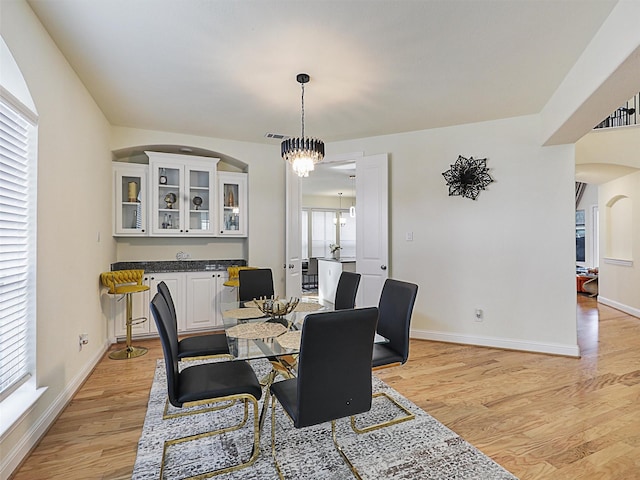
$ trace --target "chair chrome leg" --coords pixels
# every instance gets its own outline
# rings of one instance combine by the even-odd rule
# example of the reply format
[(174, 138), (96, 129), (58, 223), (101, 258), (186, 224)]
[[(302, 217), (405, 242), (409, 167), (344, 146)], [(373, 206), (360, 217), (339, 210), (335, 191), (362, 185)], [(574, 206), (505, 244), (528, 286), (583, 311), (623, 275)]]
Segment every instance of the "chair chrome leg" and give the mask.
[(356, 479), (363, 480), (359, 473), (355, 467), (344, 452), (340, 445), (339, 445), (337, 441), (336, 428), (336, 421), (332, 419), (331, 423), (332, 433), (332, 437), (334, 445), (337, 450), (341, 456), (343, 460), (349, 467)]
[(275, 435), (276, 421), (275, 417), (276, 411), (276, 399), (273, 395), (271, 399), (272, 400), (271, 423), (271, 451), (273, 460), (280, 480), (285, 480), (282, 472), (276, 457), (275, 444)]
[[(276, 415), (276, 397), (272, 396), (271, 427), (271, 451), (274, 464), (280, 480), (286, 480), (277, 459), (275, 445)], [(355, 478), (359, 480), (363, 480), (356, 468), (349, 459), (337, 441), (336, 428), (336, 421), (332, 419), (331, 423), (332, 435), (332, 439), (335, 447), (345, 463), (350, 469)]]
[(351, 427), (356, 433), (361, 434), (400, 423), (406, 421), (414, 419), (415, 415), (409, 410), (393, 398), (384, 392), (379, 392), (372, 395), (373, 398), (385, 397), (395, 405), (400, 410), (405, 413), (405, 416), (397, 417), (391, 420), (360, 428), (356, 424), (355, 416), (351, 416)]
[[(163, 420), (203, 413), (221, 410), (228, 408), (234, 405), (236, 401), (234, 400), (228, 402), (230, 403), (224, 403), (221, 405), (210, 406), (210, 407), (199, 409), (196, 411), (189, 411), (185, 412), (179, 411), (175, 413), (169, 413), (169, 398), (167, 397), (163, 414)], [(238, 427), (242, 427), (246, 422), (248, 418), (248, 410), (246, 400), (245, 403), (245, 417), (243, 423)]]
[[(234, 395), (221, 399), (222, 402), (234, 401), (242, 399), (244, 403), (244, 418), (240, 423), (214, 431), (202, 433), (165, 441), (164, 443), (161, 464), (160, 479), (163, 478), (166, 453), (168, 447), (179, 444), (239, 429), (246, 423), (248, 415), (248, 402), (250, 401), (253, 406), (253, 435), (254, 439), (250, 457), (246, 462), (222, 468), (190, 477), (184, 480), (201, 480), (225, 473), (236, 471), (249, 466), (253, 464), (257, 458), (259, 453), (259, 435), (260, 437), (258, 410), (258, 402), (254, 397), (246, 395)], [(200, 402), (193, 402), (192, 405), (197, 405), (206, 404), (207, 402), (204, 401)], [(192, 414), (197, 414), (197, 411)]]

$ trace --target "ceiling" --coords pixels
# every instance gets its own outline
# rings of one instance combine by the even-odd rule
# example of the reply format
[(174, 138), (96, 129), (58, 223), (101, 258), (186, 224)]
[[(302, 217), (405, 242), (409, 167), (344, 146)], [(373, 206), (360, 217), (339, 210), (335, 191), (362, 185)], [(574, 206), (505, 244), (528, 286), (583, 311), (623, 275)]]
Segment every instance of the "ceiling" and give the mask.
[[(280, 140), (264, 137), (268, 133), (295, 136), (300, 135), (300, 87), (295, 76), (302, 71), (312, 76), (305, 89), (305, 133), (327, 141), (327, 155), (332, 155), (330, 142), (539, 113), (613, 8), (617, 0), (367, 0), (353, 1), (337, 0), (27, 0), (112, 125), (279, 145)], [(315, 182), (333, 184), (332, 195), (338, 190), (328, 168), (320, 168), (303, 188), (323, 191)]]

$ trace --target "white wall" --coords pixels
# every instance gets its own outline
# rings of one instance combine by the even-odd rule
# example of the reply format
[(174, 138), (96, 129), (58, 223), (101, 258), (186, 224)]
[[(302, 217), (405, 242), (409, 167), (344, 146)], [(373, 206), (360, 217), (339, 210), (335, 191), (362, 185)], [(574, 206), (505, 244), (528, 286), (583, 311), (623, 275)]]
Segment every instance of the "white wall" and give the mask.
[[(0, 21), (0, 32), (23, 75), (39, 115), (38, 167), (37, 342), (36, 377), (38, 386), (48, 386), (48, 390), (10, 433), (1, 439), (2, 461), (0, 476), (5, 475), (28, 451), (67, 402), (106, 349), (106, 321), (101, 309), (99, 274), (115, 258), (115, 243), (111, 238), (111, 187), (106, 179), (111, 177), (110, 128), (106, 119), (27, 4), (21, 0), (3, 0)], [(79, 352), (78, 333), (89, 333), (89, 343)]]
[[(412, 335), (417, 337), (577, 355), (574, 222), (574, 146), (539, 147), (538, 116), (530, 116), (454, 127), (335, 143), (328, 146), (332, 153), (364, 151), (365, 155), (390, 152), (390, 277), (418, 283), (419, 291), (412, 324)], [(442, 174), (459, 156), (486, 158), (494, 182), (474, 201), (459, 197), (450, 197)], [(474, 322), (475, 308), (484, 309), (484, 322)], [(412, 243), (404, 240), (408, 230), (415, 234)]]
[[(637, 292), (640, 284), (640, 171), (606, 183), (600, 186), (598, 200), (600, 215), (600, 257), (599, 280), (599, 302), (606, 304), (640, 318), (640, 297)], [(615, 197), (626, 197), (629, 220), (622, 226), (624, 231), (616, 231), (616, 235), (622, 235), (626, 238), (618, 239), (629, 248), (623, 249), (631, 254), (625, 253), (623, 258), (616, 258), (607, 242), (612, 240), (608, 229), (610, 224), (610, 214), (608, 206)], [(607, 256), (614, 257), (608, 260)]]

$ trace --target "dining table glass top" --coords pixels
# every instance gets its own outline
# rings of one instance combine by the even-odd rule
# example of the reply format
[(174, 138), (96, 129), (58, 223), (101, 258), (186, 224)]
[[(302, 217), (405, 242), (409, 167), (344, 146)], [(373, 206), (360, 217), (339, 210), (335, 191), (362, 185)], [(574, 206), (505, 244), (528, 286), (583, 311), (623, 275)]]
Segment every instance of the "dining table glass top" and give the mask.
[[(273, 318), (265, 314), (251, 302), (232, 302), (222, 304), (222, 313), (224, 328), (230, 352), (237, 360), (248, 360), (262, 358), (269, 358), (296, 355), (300, 353), (300, 343), (304, 318), (310, 313), (320, 312), (333, 310), (333, 303), (322, 304), (305, 299), (301, 299), (293, 312), (278, 318)], [(374, 343), (385, 343), (389, 340), (376, 333)]]
[(303, 320), (310, 313), (332, 310), (332, 304), (322, 305), (318, 303), (301, 299), (294, 311), (281, 317), (273, 318), (264, 314), (259, 308), (250, 302), (239, 302), (223, 303), (222, 309), (223, 324), (230, 352), (237, 360), (246, 360), (299, 354)]

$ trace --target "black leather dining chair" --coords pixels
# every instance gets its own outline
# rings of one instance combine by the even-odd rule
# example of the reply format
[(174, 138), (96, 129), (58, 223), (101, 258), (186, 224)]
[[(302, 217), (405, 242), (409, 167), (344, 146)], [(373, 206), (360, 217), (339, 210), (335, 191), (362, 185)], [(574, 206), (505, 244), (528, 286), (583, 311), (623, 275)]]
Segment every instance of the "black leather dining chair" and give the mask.
[[(401, 365), (407, 361), (409, 354), (409, 343), (410, 323), (418, 289), (416, 284), (406, 282), (393, 279), (387, 279), (383, 287), (378, 305), (379, 313), (377, 333), (386, 338), (389, 342), (373, 344), (372, 369), (377, 369)], [(366, 427), (357, 427), (354, 418), (352, 418), (352, 428), (359, 433), (363, 433), (380, 428), (413, 419), (414, 415), (406, 408), (398, 403), (394, 398), (383, 392), (374, 395), (374, 397), (385, 397), (393, 403), (404, 412), (404, 416), (397, 417), (389, 421)]]
[(166, 409), (162, 419), (166, 419), (207, 412), (219, 408), (221, 402), (225, 407), (239, 400), (244, 401), (244, 417), (239, 423), (216, 430), (164, 441), (160, 478), (163, 478), (164, 460), (167, 448), (179, 444), (241, 428), (248, 421), (248, 404), (253, 405), (253, 447), (247, 461), (200, 474), (203, 478), (227, 472), (235, 471), (251, 465), (257, 457), (259, 450), (259, 424), (258, 401), (261, 397), (261, 388), (258, 380), (250, 365), (243, 361), (206, 363), (187, 367), (180, 371), (178, 367), (178, 345), (177, 330), (168, 305), (161, 294), (157, 293), (151, 301), (150, 308), (155, 320), (163, 349), (167, 377), (168, 399), (171, 404), (179, 409), (209, 404), (210, 408), (200, 409), (193, 409), (172, 414), (167, 414)]
[(376, 306), (368, 308), (322, 312), (307, 315), (303, 324), (297, 377), (272, 384), (270, 390), (272, 397), (272, 454), (280, 479), (284, 478), (276, 457), (275, 440), (277, 400), (293, 422), (294, 428), (302, 428), (331, 421), (333, 444), (357, 479), (359, 474), (338, 443), (335, 426), (336, 419), (352, 416), (370, 410), (372, 401), (371, 358), (378, 313)]
[(242, 303), (263, 297), (270, 298), (274, 295), (274, 287), (272, 270), (268, 268), (255, 269), (241, 270), (238, 272), (239, 276), (238, 299)]
[(361, 276), (360, 274), (353, 272), (342, 272), (339, 278), (336, 290), (334, 306), (335, 310), (351, 309), (355, 308), (355, 302), (358, 288)]
[[(183, 338), (178, 341), (178, 356), (179, 360), (193, 360), (206, 358), (225, 357), (232, 359), (233, 357), (230, 353), (226, 336), (223, 332), (216, 334), (196, 335)], [(160, 293), (166, 302), (171, 316), (176, 324), (177, 330), (177, 317), (174, 303), (169, 289), (165, 282), (161, 281), (157, 287), (158, 293)]]

